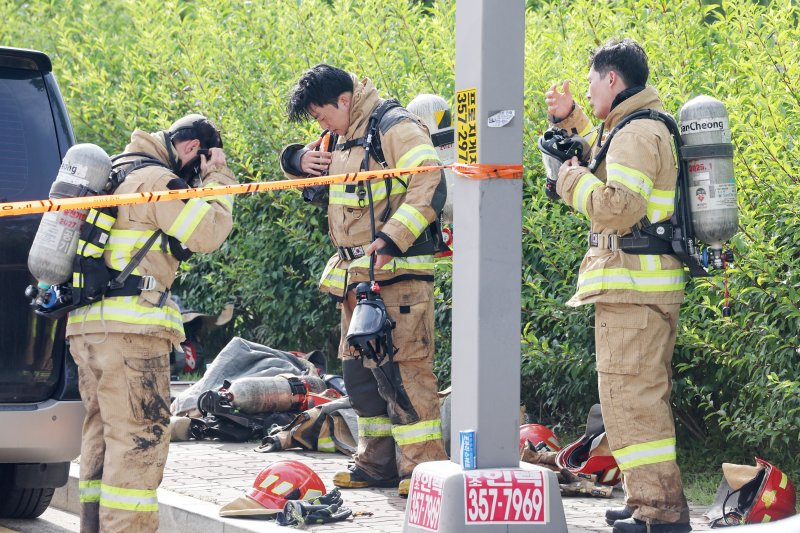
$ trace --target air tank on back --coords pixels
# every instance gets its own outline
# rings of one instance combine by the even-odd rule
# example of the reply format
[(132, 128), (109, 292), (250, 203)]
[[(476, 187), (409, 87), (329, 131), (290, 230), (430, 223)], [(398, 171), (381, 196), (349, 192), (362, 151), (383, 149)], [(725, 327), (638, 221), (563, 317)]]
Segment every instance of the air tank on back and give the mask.
[[(80, 231), (87, 214), (87, 210), (75, 210), (53, 211), (43, 215), (28, 256), (28, 268), (39, 283), (39, 288), (45, 290), (53, 285), (61, 284), (71, 279), (73, 270), (73, 260), (77, 250), (77, 244)], [(107, 153), (97, 145), (85, 143), (72, 146), (65, 155), (49, 194), (51, 200), (75, 197), (96, 195), (102, 192), (108, 182), (112, 163)]]
[(724, 245), (738, 230), (738, 212), (735, 181), (733, 171), (733, 148), (727, 111), (723, 103), (711, 97), (702, 95), (687, 102), (680, 111), (682, 150), (682, 157), (687, 160), (688, 176), (689, 202), (696, 239), (708, 245), (710, 252), (710, 260), (717, 269), (723, 267), (722, 250)]

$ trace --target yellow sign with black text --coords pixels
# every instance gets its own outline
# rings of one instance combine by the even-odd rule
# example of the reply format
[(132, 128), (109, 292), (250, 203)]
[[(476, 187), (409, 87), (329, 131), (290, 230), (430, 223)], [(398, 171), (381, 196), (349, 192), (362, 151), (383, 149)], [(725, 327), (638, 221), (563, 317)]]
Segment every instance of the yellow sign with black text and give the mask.
[(478, 160), (477, 104), (477, 92), (475, 88), (471, 88), (457, 91), (456, 96), (457, 132), (457, 162), (463, 164), (475, 164)]

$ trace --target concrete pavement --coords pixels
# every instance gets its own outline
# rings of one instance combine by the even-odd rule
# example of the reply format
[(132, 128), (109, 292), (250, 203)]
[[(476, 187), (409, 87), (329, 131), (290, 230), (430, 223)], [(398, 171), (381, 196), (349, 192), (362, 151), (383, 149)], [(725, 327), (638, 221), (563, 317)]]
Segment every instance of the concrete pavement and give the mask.
[[(171, 443), (163, 482), (158, 491), (161, 517), (161, 533), (213, 533), (286, 532), (291, 530), (262, 519), (222, 518), (218, 515), (219, 508), (242, 494), (253, 482), (258, 473), (269, 463), (282, 459), (292, 459), (304, 462), (316, 471), (328, 489), (334, 488), (331, 482), (334, 473), (346, 467), (349, 459), (342, 454), (295, 451), (287, 451), (267, 454), (254, 452), (255, 443), (227, 443), (211, 441)], [(406, 500), (396, 496), (396, 489), (361, 489), (343, 491), (344, 505), (360, 515), (343, 522), (308, 527), (308, 531), (331, 531), (339, 533), (400, 533), (403, 528)], [(606, 507), (622, 505), (622, 491), (615, 491), (613, 499), (589, 498), (563, 498), (569, 533), (610, 533), (611, 528), (605, 524), (603, 517)], [(56, 491), (53, 502), (54, 507), (74, 513), (80, 512), (77, 486), (78, 464), (72, 464), (69, 485)], [(709, 530), (702, 516), (707, 508), (692, 506), (692, 525), (695, 531)]]

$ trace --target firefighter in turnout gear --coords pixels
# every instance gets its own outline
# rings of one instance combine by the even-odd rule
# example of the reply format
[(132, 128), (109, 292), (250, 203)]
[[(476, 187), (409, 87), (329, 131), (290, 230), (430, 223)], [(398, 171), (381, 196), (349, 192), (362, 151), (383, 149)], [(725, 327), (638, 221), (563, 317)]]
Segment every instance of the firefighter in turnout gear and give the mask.
[[(617, 240), (646, 217), (652, 223), (669, 220), (674, 210), (674, 195), (678, 170), (671, 135), (661, 120), (642, 119), (631, 121), (614, 136), (605, 159), (591, 172), (574, 157), (559, 168), (556, 191), (568, 205), (591, 220), (588, 250), (580, 266), (577, 291), (567, 305), (595, 304), (595, 335), (599, 393), (608, 442), (622, 473), (627, 506), (608, 510), (605, 517), (615, 533), (640, 532), (664, 533), (690, 531), (689, 512), (676, 459), (675, 427), (670, 403), (672, 355), (676, 339), (679, 310), (684, 297), (685, 276), (681, 261), (671, 254), (631, 254), (620, 251)], [(552, 124), (588, 138), (596, 155), (604, 141), (603, 134), (632, 112), (644, 109), (664, 110), (655, 88), (646, 85), (649, 72), (645, 51), (634, 41), (628, 39), (608, 42), (590, 54), (587, 96), (595, 117), (603, 121), (598, 132), (570, 93), (569, 82), (551, 86), (544, 96)]]
[[(185, 339), (180, 311), (169, 295), (180, 262), (193, 252), (213, 252), (224, 242), (232, 227), (232, 197), (226, 196), (119, 206), (104, 248), (98, 250), (112, 274), (124, 271), (154, 234), (151, 246), (139, 259), (125, 287), (118, 292), (109, 291), (102, 300), (70, 312), (67, 329), (71, 352), (78, 366), (80, 392), (87, 412), (83, 428), (80, 469), (81, 532), (113, 531), (155, 532), (159, 526), (156, 490), (161, 481), (169, 447), (169, 355), (172, 347)], [(119, 162), (130, 170), (116, 190), (117, 194), (204, 186), (235, 184), (236, 180), (226, 164), (219, 132), (204, 116), (193, 114), (176, 121), (168, 130), (150, 134), (136, 129)]]
[[(421, 462), (447, 459), (442, 440), (436, 377), (433, 372), (434, 336), (433, 281), (434, 268), (433, 255), (438, 250), (439, 232), (435, 223), (446, 199), (446, 185), (442, 171), (433, 171), (406, 177), (304, 189), (303, 196), (312, 203), (327, 205), (330, 237), (337, 251), (327, 264), (320, 282), (321, 291), (329, 293), (341, 308), (341, 337), (339, 350), (347, 392), (358, 417), (359, 440), (353, 467), (335, 475), (333, 482), (338, 487), (397, 486), (401, 495), (407, 495), (413, 468)], [(287, 177), (359, 172), (363, 165), (368, 124), (378, 120), (377, 132), (370, 145), (369, 169), (411, 167), (441, 164), (424, 124), (415, 116), (391, 101), (382, 100), (372, 82), (322, 63), (305, 72), (294, 89), (288, 107), (290, 121), (314, 118), (325, 131), (323, 136), (307, 145), (294, 144), (284, 148), (280, 162)], [(396, 353), (379, 361), (365, 357), (358, 358), (345, 339), (356, 307), (355, 287), (368, 280), (371, 255), (375, 254), (374, 273), (388, 315), (397, 325), (391, 332)], [(371, 210), (374, 214), (377, 238), (371, 239)], [(370, 207), (366, 188), (371, 187), (372, 203)]]

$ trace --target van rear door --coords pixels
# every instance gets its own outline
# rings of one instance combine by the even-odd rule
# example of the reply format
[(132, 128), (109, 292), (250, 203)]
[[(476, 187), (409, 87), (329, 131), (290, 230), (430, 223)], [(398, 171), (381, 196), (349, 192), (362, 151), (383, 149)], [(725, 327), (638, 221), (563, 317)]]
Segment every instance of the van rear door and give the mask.
[[(42, 199), (47, 198), (50, 186), (56, 175), (63, 154), (75, 142), (60, 93), (53, 77), (49, 57), (38, 52), (0, 47), (0, 202)], [(31, 403), (43, 401), (56, 395), (62, 383), (65, 352), (64, 336), (65, 320), (55, 322), (35, 315), (24, 294), (25, 287), (36, 282), (27, 269), (27, 256), (42, 215), (0, 217), (0, 403)]]

